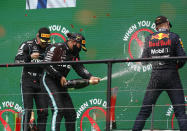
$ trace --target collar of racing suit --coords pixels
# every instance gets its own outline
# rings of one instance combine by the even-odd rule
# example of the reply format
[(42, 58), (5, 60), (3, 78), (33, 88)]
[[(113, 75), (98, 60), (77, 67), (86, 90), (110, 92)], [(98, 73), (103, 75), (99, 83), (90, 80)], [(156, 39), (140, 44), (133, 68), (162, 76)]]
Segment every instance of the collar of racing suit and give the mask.
[(163, 31), (168, 31), (169, 33), (169, 30), (165, 28), (162, 28), (158, 29), (158, 32)]
[(70, 52), (70, 49), (67, 43), (67, 42), (68, 41), (64, 42), (64, 46), (65, 45), (67, 50)]
[(37, 45), (38, 43), (36, 37), (34, 40)]

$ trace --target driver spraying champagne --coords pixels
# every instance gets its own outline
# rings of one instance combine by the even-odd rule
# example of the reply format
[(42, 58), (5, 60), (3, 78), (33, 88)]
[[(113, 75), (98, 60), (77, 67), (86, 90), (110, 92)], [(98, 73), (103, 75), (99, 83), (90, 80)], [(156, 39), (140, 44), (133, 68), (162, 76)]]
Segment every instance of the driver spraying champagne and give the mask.
[[(80, 89), (85, 87), (94, 82), (92, 81), (94, 80), (84, 79), (75, 79), (71, 80), (67, 80), (63, 87), (75, 89)], [(98, 81), (97, 79), (96, 82)]]
[[(46, 91), (49, 97), (52, 110), (53, 114), (52, 119), (52, 123), (51, 130), (54, 131), (60, 131), (60, 127), (62, 118), (64, 117), (65, 121), (65, 127), (67, 131), (75, 131), (76, 112), (73, 105), (71, 98), (66, 87), (75, 87), (79, 88), (85, 86), (89, 84), (98, 84), (100, 79), (101, 78), (95, 77), (90, 73), (88, 71), (83, 65), (84, 64), (77, 63), (75, 64), (70, 65), (64, 64), (54, 65), (50, 65), (45, 68), (45, 71), (42, 78), (44, 90)], [(85, 44), (86, 43), (85, 39), (83, 35), (78, 33), (68, 33), (67, 36), (68, 36), (68, 40), (66, 42), (62, 43), (57, 43), (51, 46), (47, 51), (45, 58), (45, 62), (54, 62), (73, 61), (79, 61), (80, 59), (79, 54), (80, 50), (87, 51)], [(72, 66), (73, 70), (74, 69), (77, 74), (85, 80), (72, 80), (71, 82), (66, 80), (66, 78)], [(82, 85), (80, 87), (78, 85)]]

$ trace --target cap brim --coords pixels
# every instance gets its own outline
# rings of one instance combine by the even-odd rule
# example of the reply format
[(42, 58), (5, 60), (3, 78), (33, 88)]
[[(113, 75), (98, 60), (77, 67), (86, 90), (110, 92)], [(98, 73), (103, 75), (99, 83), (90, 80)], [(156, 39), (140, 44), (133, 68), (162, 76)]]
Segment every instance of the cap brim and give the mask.
[(40, 41), (43, 42), (48, 42), (48, 43), (52, 41), (49, 39), (44, 39), (40, 38)]

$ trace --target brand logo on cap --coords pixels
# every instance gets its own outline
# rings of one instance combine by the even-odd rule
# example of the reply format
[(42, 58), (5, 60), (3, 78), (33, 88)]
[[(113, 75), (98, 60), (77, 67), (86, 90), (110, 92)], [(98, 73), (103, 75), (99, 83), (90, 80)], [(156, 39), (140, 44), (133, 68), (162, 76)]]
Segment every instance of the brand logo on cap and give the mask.
[(76, 36), (76, 40), (79, 41), (80, 41), (81, 37), (80, 36)]
[(82, 44), (85, 44), (87, 42), (84, 40), (82, 40)]
[(43, 33), (42, 32), (41, 37), (46, 38), (50, 38), (50, 34), (47, 34)]

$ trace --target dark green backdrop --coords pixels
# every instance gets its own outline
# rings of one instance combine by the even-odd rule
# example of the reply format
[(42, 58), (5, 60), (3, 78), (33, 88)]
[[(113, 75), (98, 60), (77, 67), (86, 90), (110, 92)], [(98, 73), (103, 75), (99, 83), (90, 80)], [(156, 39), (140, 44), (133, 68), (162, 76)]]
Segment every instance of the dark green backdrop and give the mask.
[[(138, 43), (143, 42), (145, 37), (152, 31), (155, 31), (153, 23), (156, 16), (161, 15), (166, 15), (173, 25), (172, 31), (178, 33), (183, 40), (184, 48), (187, 48), (187, 35), (186, 31), (187, 27), (187, 0), (156, 0), (158, 1), (143, 0), (76, 0), (76, 8), (65, 8), (30, 10), (26, 10), (26, 4), (25, 0), (0, 0), (0, 64), (13, 63), (19, 45), (25, 41), (34, 38), (38, 29), (41, 27), (45, 26), (50, 28), (52, 33), (60, 33), (66, 38), (67, 31), (74, 32), (80, 32), (86, 37), (88, 52), (84, 53), (82, 51), (81, 56), (82, 60), (122, 59), (133, 58), (137, 58), (140, 56), (142, 48)], [(119, 63), (113, 65), (112, 74), (113, 74), (112, 87), (118, 89), (116, 97), (115, 110), (115, 119), (117, 123), (117, 129), (131, 129), (137, 114), (140, 108), (146, 87), (148, 83), (150, 75), (150, 66), (144, 67), (139, 63)], [(105, 79), (97, 85), (78, 90), (70, 90), (71, 95), (76, 109), (80, 116), (77, 120), (76, 126), (78, 131), (82, 129), (85, 131), (90, 130), (94, 131), (88, 118), (86, 113), (93, 118), (98, 125), (101, 131), (103, 131), (105, 127), (105, 116), (102, 110), (105, 110), (106, 96), (106, 90), (107, 82), (105, 78), (107, 74), (107, 64), (96, 64), (92, 65), (85, 65), (92, 74)], [(0, 106), (1, 110), (7, 109), (11, 109), (18, 111), (17, 107), (22, 106), (21, 98), (20, 85), (21, 67), (13, 68), (0, 68)], [(163, 93), (158, 100), (154, 113), (154, 129), (179, 129), (176, 120), (173, 115), (173, 111), (170, 105), (170, 101), (166, 93)], [(186, 78), (187, 72), (187, 65), (180, 72), (181, 78), (185, 92), (185, 99), (187, 104), (187, 82)], [(10, 113), (3, 113), (2, 118), (8, 122), (12, 130), (14, 130), (15, 122), (15, 116)], [(52, 41), (63, 42), (63, 40), (57, 35), (52, 35)], [(73, 70), (67, 78), (70, 79), (77, 78)], [(151, 125), (149, 118), (144, 129), (150, 129)], [(51, 115), (49, 115), (48, 126), (50, 131), (50, 121)], [(140, 31), (136, 37), (134, 35), (135, 31)], [(0, 130), (4, 130), (2, 123), (0, 126)], [(132, 39), (137, 37), (140, 41)], [(64, 124), (62, 124), (62, 129), (64, 129)], [(8, 103), (5, 107), (4, 103)], [(100, 108), (93, 108), (96, 106)], [(82, 128), (80, 126), (82, 121)]]

